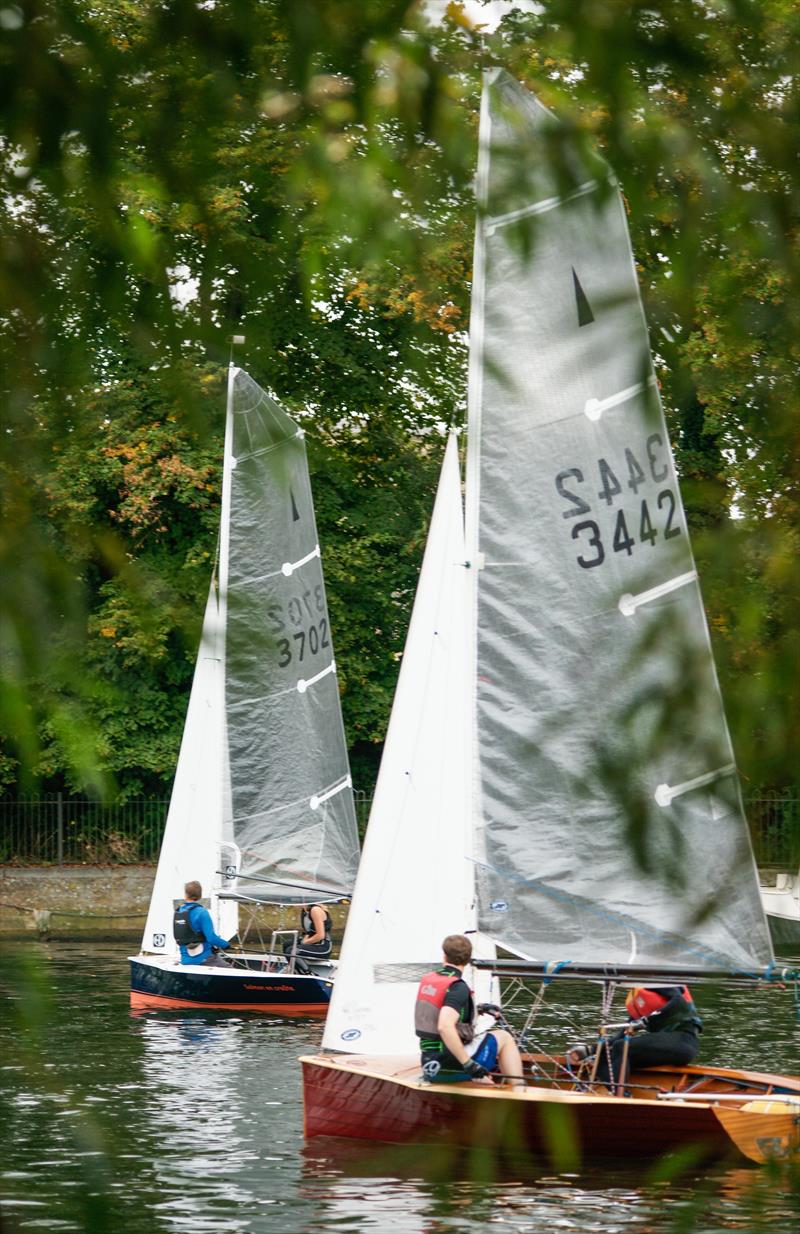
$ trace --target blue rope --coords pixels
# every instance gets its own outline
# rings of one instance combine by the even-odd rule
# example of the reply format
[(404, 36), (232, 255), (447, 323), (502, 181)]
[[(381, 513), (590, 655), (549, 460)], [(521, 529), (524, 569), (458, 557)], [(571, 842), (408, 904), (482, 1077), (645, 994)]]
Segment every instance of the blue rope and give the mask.
[(567, 960), (554, 963), (547, 963), (547, 974), (543, 976), (542, 983), (546, 987), (558, 973), (565, 968), (571, 965), (572, 961)]

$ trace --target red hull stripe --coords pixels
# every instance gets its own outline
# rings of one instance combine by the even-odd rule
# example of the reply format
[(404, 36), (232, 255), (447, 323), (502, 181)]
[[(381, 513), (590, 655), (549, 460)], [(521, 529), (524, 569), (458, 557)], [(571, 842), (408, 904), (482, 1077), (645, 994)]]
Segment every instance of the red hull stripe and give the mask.
[(196, 1000), (189, 1000), (160, 995), (147, 994), (131, 990), (130, 997), (130, 1007), (137, 1009), (168, 1009), (183, 1008), (216, 1009), (242, 1011), (270, 1012), (282, 1015), (326, 1016), (329, 1004), (309, 1003), (257, 1003), (211, 1002)]

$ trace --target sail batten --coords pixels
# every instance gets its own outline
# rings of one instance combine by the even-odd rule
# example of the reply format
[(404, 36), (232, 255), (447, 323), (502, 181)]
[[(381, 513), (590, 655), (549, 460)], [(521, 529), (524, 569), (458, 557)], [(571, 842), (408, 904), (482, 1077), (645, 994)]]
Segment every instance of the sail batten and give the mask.
[[(482, 102), (471, 332), (467, 497), (467, 557), (484, 567), (471, 572), (474, 629), (472, 803), (480, 929), (502, 947), (532, 958), (561, 954), (575, 963), (704, 964), (715, 969), (760, 971), (773, 957), (758, 892), (731, 748), (665, 420), (661, 408), (621, 194), (611, 173), (570, 145), (554, 117), (504, 72), (489, 73)], [(548, 156), (555, 141), (562, 158), (558, 174)]]

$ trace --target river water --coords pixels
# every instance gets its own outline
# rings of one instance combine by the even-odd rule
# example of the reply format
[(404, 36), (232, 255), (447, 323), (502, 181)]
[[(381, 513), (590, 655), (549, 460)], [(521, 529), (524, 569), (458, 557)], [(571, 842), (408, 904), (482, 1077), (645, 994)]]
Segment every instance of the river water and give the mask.
[[(427, 1149), (422, 1153), (319, 1139), (304, 1144), (298, 1054), (318, 1048), (322, 1024), (216, 1012), (130, 1014), (126, 957), (118, 945), (27, 944), (0, 955), (3, 1006), (0, 1024), (0, 1111), (2, 1134), (0, 1231), (123, 1231), (127, 1234), (443, 1234), (574, 1231), (580, 1234), (682, 1234), (689, 1231), (787, 1234), (800, 1229), (798, 1177), (748, 1166), (688, 1168), (675, 1177), (656, 1167), (622, 1163), (558, 1175), (533, 1166), (517, 1177), (498, 1177)], [(790, 991), (722, 991), (706, 987), (695, 992), (705, 1022), (703, 1060), (800, 1073), (800, 1029)], [(540, 1040), (548, 1047), (564, 1042), (563, 1016), (588, 1035), (593, 1023), (584, 992), (562, 989), (540, 1016)]]

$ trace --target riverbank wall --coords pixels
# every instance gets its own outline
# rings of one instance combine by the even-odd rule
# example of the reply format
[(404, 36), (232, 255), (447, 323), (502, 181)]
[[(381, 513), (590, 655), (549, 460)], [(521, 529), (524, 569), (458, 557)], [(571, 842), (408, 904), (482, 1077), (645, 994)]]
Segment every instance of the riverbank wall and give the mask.
[[(0, 866), (0, 940), (53, 939), (69, 941), (118, 939), (138, 943), (142, 936), (155, 874), (155, 865), (96, 866), (76, 865)], [(240, 918), (240, 933), (248, 931), (248, 940), (268, 945), (273, 929), (295, 929), (297, 922), (297, 909), (266, 907), (254, 911), (242, 908)], [(346, 911), (343, 906), (333, 905), (331, 909), (335, 941), (341, 937)]]

